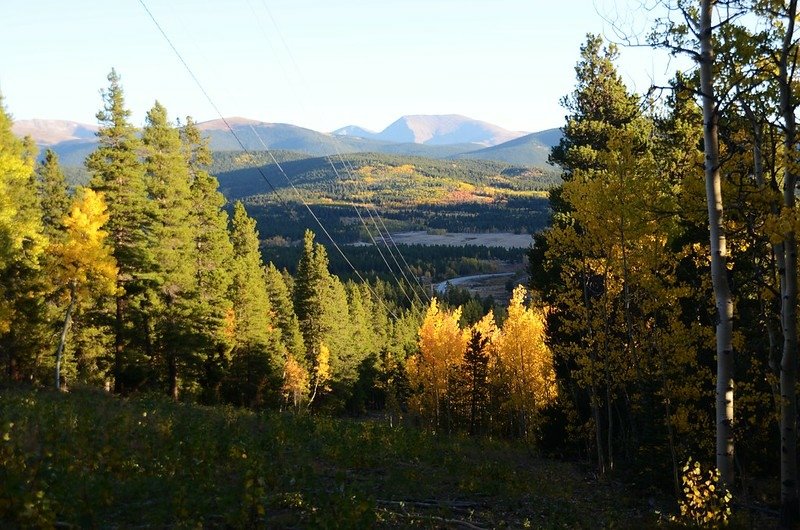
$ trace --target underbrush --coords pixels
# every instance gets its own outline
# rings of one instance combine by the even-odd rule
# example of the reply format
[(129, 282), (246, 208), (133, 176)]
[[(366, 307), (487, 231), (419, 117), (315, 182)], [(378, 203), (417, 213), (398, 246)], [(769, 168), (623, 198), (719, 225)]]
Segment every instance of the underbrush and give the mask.
[(572, 464), (537, 458), (526, 445), (454, 436), (436, 436), (413, 429), (393, 427), (379, 421), (362, 421), (173, 403), (157, 395), (121, 399), (98, 391), (84, 390), (62, 393), (14, 389), (0, 391), (0, 527), (106, 527), (364, 528), (381, 527), (554, 528), (649, 527), (657, 522), (646, 500), (610, 481), (597, 482)]

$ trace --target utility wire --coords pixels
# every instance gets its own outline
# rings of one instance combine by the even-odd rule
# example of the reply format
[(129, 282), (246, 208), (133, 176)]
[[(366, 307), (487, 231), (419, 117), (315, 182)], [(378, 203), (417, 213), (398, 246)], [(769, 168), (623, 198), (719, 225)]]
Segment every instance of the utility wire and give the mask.
[[(251, 124), (251, 128), (273, 162), (306, 209), (335, 248), (362, 283), (366, 284), (370, 291), (375, 297), (395, 319), (399, 318), (376, 293), (347, 257), (320, 220), (307, 203), (266, 144)], [(138, 0), (180, 61), (233, 136), (246, 154), (252, 155), (232, 128), (190, 67), (147, 6), (144, 0)], [(257, 165), (256, 169), (282, 204), (294, 218), (294, 213), (266, 176), (261, 167)]]
[[(411, 269), (401, 251), (394, 241), (376, 207), (371, 208), (376, 212), (374, 217), (368, 205), (363, 207), (368, 213), (370, 218), (392, 259), (418, 302), (423, 303), (418, 292), (408, 278), (403, 267), (399, 263), (391, 249), (393, 245), (409, 271)], [(413, 307), (414, 303), (407, 293), (401, 281), (397, 276), (381, 250), (379, 244), (374, 238), (354, 201), (350, 201), (361, 223), (375, 246), (389, 273), (394, 279), (398, 286)], [(272, 13), (265, 2), (261, 0), (262, 6), (269, 17), (298, 75), (302, 80), (303, 76), (288, 46)], [(341, 162), (342, 166), (358, 188), (361, 182), (355, 177), (352, 166), (345, 161), (339, 148), (340, 139), (333, 137), (333, 146), (335, 153)], [(344, 182), (333, 161), (329, 155), (323, 155), (330, 165), (338, 181)], [(268, 45), (272, 47), (271, 41), (267, 38), (265, 29), (258, 16), (254, 13), (259, 23), (259, 29)], [(429, 302), (430, 300), (424, 288), (417, 277), (413, 275), (419, 289)], [(379, 219), (387, 234), (388, 238), (383, 236), (380, 229), (375, 221), (375, 215)], [(254, 135), (259, 136), (258, 132), (253, 128)], [(319, 145), (324, 147), (320, 139)]]
[[(419, 303), (423, 303), (418, 291), (412, 284), (405, 272), (406, 268), (410, 272), (411, 268), (393, 238), (377, 209), (373, 205), (374, 217), (369, 207), (365, 205), (369, 217), (378, 232), (395, 264)], [(355, 201), (350, 201), (361, 223), (378, 251), (388, 271), (413, 307), (414, 303), (405, 291), (400, 280), (384, 256), (378, 244), (375, 240), (359, 211)], [(261, 4), (270, 19), (281, 42), (298, 75), (302, 81), (303, 76), (291, 50), (286, 42), (275, 18), (264, 0), (261, 0)], [(339, 138), (332, 137), (334, 151), (351, 179), (358, 188), (361, 182), (355, 178), (352, 165), (345, 161), (339, 148)], [(258, 21), (258, 26), (265, 41), (270, 48), (274, 49), (260, 18), (254, 11), (254, 16)], [(344, 185), (343, 180), (330, 156), (322, 155), (326, 158), (337, 178)], [(430, 299), (416, 275), (412, 275), (418, 287), (429, 303)], [(393, 245), (405, 265), (405, 270), (400, 264), (392, 251)], [(375, 220), (375, 216), (379, 219), (388, 236), (384, 237)], [(291, 81), (284, 70), (287, 80), (291, 85)], [(248, 4), (253, 12), (252, 6), (248, 0)], [(320, 145), (324, 147), (321, 140), (318, 140)], [(258, 136), (258, 131), (252, 131)], [(301, 108), (304, 103), (300, 102)]]
[[(380, 222), (387, 237), (391, 244), (386, 243), (386, 239), (381, 232), (376, 223), (369, 208), (366, 209), (388, 249), (395, 263), (410, 286), (411, 283), (406, 276), (405, 269), (411, 272), (411, 268), (398, 246), (395, 242), (383, 219), (380, 215), (376, 207), (373, 207), (375, 215)], [(345, 162), (342, 156), (337, 149), (337, 154), (358, 187), (361, 183), (353, 177), (353, 169), (349, 163)], [(428, 302), (431, 302), (417, 276), (412, 274), (420, 290)], [(404, 264), (406, 268), (401, 267), (391, 250), (392, 245), (394, 247)], [(416, 298), (420, 299), (418, 293)]]
[[(417, 290), (408, 278), (404, 269), (399, 263), (389, 243), (375, 220), (377, 218), (380, 222), (390, 241), (410, 271), (409, 267), (399, 248), (394, 242), (385, 224), (376, 207), (371, 208), (364, 206), (376, 230), (386, 246), (387, 250), (395, 264), (418, 301), (424, 305)], [(354, 175), (355, 172), (349, 162), (345, 161), (342, 155), (337, 148), (337, 154), (342, 164), (357, 188), (361, 188), (361, 183)], [(415, 274), (413, 275), (422, 293), (426, 298), (427, 302), (431, 302)], [(375, 243), (377, 250), (381, 253), (379, 245)], [(387, 266), (391, 272), (391, 268), (387, 263)], [(362, 187), (361, 191), (365, 191)], [(365, 224), (365, 228), (369, 231)], [(375, 215), (372, 212), (374, 209)], [(399, 278), (397, 280), (399, 285)]]
[[(411, 299), (399, 278), (395, 274), (383, 253), (369, 228), (363, 218), (355, 202), (350, 202), (362, 225), (365, 229), (372, 242), (390, 273), (392, 275), (401, 291), (412, 306), (414, 305), (414, 300)], [(325, 157), (329, 163), (337, 178), (340, 182), (344, 182), (334, 163), (329, 157)], [(412, 286), (412, 293), (416, 294)], [(421, 302), (418, 295), (417, 294), (417, 299)], [(371, 216), (369, 209), (366, 210)], [(350, 177), (353, 178), (352, 172)], [(405, 276), (401, 268), (401, 272)], [(379, 231), (379, 236), (382, 236)], [(390, 249), (386, 248), (391, 253)]]
[[(170, 47), (173, 51), (207, 100), (244, 152), (251, 156), (251, 153), (223, 115), (192, 70), (186, 62), (164, 30), (147, 6), (143, 0), (140, 0), (140, 3)], [(259, 165), (256, 169), (278, 199), (294, 218), (295, 216), (293, 209), (286, 202), (281, 195), (269, 180)]]

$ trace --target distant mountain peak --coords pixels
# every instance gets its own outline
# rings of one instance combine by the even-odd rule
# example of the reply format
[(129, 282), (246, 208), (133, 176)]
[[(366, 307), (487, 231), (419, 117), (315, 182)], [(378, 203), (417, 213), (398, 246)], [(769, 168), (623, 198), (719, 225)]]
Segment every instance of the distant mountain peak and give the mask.
[(510, 131), (484, 121), (476, 120), (459, 114), (427, 115), (404, 115), (378, 133), (353, 125), (339, 129), (333, 133), (342, 136), (351, 136), (397, 143), (409, 143), (433, 145), (475, 144), (483, 147), (487, 147), (503, 143), (525, 135), (528, 133)]
[[(558, 142), (562, 131), (554, 129), (530, 134), (510, 131), (486, 122), (455, 114), (440, 115), (409, 115), (401, 117), (381, 132), (374, 132), (364, 128), (351, 125), (329, 133), (323, 133), (285, 123), (272, 123), (240, 117), (232, 117), (201, 122), (198, 126), (209, 139), (213, 151), (265, 150), (292, 151), (312, 156), (325, 156), (344, 153), (380, 153), (437, 158), (472, 158), (494, 160), (515, 164), (545, 167), (550, 147)], [(30, 135), (39, 146), (56, 150), (66, 166), (82, 166), (86, 156), (96, 147), (98, 126), (69, 121), (36, 119), (16, 121), (13, 126), (14, 133), (20, 137)], [(233, 129), (234, 135), (229, 131), (225, 121)]]
[(29, 119), (25, 120), (18, 120), (13, 123), (12, 128), (13, 133), (20, 137), (31, 136), (38, 145), (45, 146), (50, 146), (63, 142), (80, 140), (81, 141), (93, 141), (99, 128), (98, 126), (79, 123), (74, 121), (60, 120), (36, 119)]
[(372, 139), (376, 137), (379, 133), (372, 131), (368, 129), (353, 125), (347, 125), (349, 126), (342, 127), (331, 132), (331, 134), (337, 136), (349, 136), (368, 139)]

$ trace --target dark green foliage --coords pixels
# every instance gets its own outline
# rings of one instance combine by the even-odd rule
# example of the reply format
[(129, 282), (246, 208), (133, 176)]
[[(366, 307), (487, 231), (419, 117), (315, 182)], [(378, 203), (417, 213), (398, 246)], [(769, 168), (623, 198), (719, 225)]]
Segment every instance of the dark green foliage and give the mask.
[(611, 132), (619, 129), (636, 119), (640, 118), (641, 113), (637, 96), (630, 94), (621, 79), (614, 64), (618, 56), (617, 47), (612, 44), (605, 46), (601, 36), (589, 34), (585, 44), (580, 48), (581, 59), (575, 67), (577, 82), (574, 92), (562, 99), (562, 104), (568, 111), (567, 123), (563, 129), (563, 136), (552, 150), (550, 161), (562, 168), (564, 180), (571, 179), (574, 170), (588, 170), (598, 167), (597, 154), (606, 148)]
[(489, 342), (489, 337), (484, 337), (478, 330), (473, 330), (464, 355), (464, 361), (461, 367), (462, 375), (460, 379), (462, 398), (469, 413), (467, 420), (468, 432), (472, 435), (484, 432), (488, 407), (489, 395), (488, 372), (489, 355), (487, 351), (487, 346)]
[(232, 221), (231, 239), (233, 246), (233, 260), (231, 264), (232, 280), (230, 291), (233, 313), (231, 332), (233, 343), (230, 373), (226, 379), (223, 392), (233, 402), (241, 405), (260, 406), (273, 399), (277, 387), (276, 380), (283, 362), (285, 349), (280, 342), (280, 331), (273, 319), (271, 306), (266, 285), (266, 280), (258, 246), (258, 235), (255, 229), (255, 223), (248, 215), (243, 205), (238, 201), (234, 206), (234, 215)]
[(200, 168), (209, 160), (210, 153), (194, 122), (190, 118), (181, 130), (182, 148), (190, 174), (190, 215), (187, 223), (193, 227), (191, 257), (195, 274), (192, 288), (191, 311), (192, 332), (197, 340), (198, 354), (201, 358), (202, 372), (199, 379), (202, 389), (202, 399), (206, 402), (216, 402), (220, 400), (220, 387), (230, 360), (229, 356), (233, 341), (232, 330), (228, 329), (232, 308), (229, 292), (232, 280), (231, 271), (233, 259), (233, 250), (228, 231), (228, 215), (224, 209), (225, 199), (217, 190), (218, 186), (216, 179)]
[(166, 109), (158, 101), (148, 113), (142, 139), (145, 155), (146, 180), (154, 218), (149, 244), (155, 259), (154, 290), (149, 301), (148, 316), (153, 329), (152, 352), (165, 368), (167, 394), (174, 398), (178, 398), (178, 379), (189, 371), (197, 371), (199, 367), (198, 350), (200, 343), (193, 332), (194, 297), (200, 294), (194, 290), (197, 273), (193, 257), (197, 252), (194, 232), (190, 174), (179, 132), (168, 120)]
[(139, 158), (142, 144), (129, 120), (131, 112), (126, 108), (119, 76), (113, 69), (108, 77), (109, 87), (103, 94), (104, 108), (96, 114), (101, 127), (98, 133), (98, 148), (86, 159), (86, 166), (93, 175), (89, 187), (104, 194), (110, 218), (105, 228), (119, 269), (117, 281), (120, 292), (117, 296), (115, 308), (113, 370), (115, 391), (129, 390), (143, 384), (142, 361), (150, 345), (147, 339), (151, 334), (151, 325), (146, 313), (148, 304), (145, 296), (153, 283), (155, 266), (154, 257), (149, 246), (153, 223), (153, 208), (148, 199), (144, 165)]
[(281, 333), (281, 340), (289, 353), (299, 360), (303, 360), (305, 356), (305, 349), (298, 319), (294, 309), (291, 294), (283, 276), (271, 261), (265, 269), (267, 290), (275, 318), (275, 322)]
[(325, 304), (330, 281), (327, 254), (323, 246), (314, 242), (314, 235), (312, 231), (307, 231), (304, 238), (302, 252), (298, 263), (293, 293), (295, 312), (297, 316), (304, 342), (307, 361), (310, 366), (314, 366), (320, 345), (329, 330), (326, 325), (330, 322), (324, 319)]
[(45, 233), (51, 238), (60, 232), (63, 218), (68, 212), (70, 201), (66, 177), (59, 162), (58, 155), (49, 148), (45, 153), (44, 157), (37, 167), (38, 189), (39, 199), (42, 211), (42, 220)]

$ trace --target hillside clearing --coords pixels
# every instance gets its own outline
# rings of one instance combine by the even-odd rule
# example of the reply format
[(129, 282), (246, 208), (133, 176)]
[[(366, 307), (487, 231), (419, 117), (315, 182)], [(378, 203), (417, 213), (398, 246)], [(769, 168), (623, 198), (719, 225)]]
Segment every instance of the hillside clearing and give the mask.
[(391, 427), (387, 422), (342, 420), (303, 415), (268, 413), (180, 404), (153, 397), (121, 399), (96, 391), (77, 391), (68, 394), (9, 390), (0, 392), (1, 459), (0, 520), (3, 525), (81, 527), (303, 527), (546, 528), (647, 527), (657, 520), (644, 495), (634, 494), (616, 482), (599, 482), (573, 464), (538, 458), (525, 444), (473, 439), (460, 436), (434, 436), (415, 429)]

